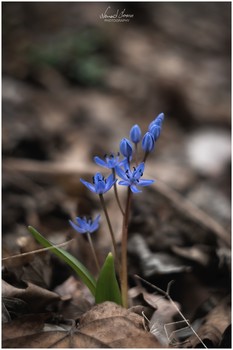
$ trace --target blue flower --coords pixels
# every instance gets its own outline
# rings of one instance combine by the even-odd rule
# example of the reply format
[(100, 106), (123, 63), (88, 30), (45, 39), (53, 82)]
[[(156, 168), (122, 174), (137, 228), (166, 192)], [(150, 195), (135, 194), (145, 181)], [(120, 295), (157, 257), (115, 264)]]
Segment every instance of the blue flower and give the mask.
[(155, 142), (157, 140), (160, 135), (162, 127), (162, 125), (164, 118), (164, 113), (160, 113), (150, 124), (148, 129), (152, 134), (154, 138)]
[(90, 183), (86, 181), (81, 178), (80, 180), (88, 189), (94, 193), (98, 194), (102, 194), (110, 190), (111, 188), (117, 180), (115, 179), (113, 174), (109, 175), (109, 176), (106, 180), (104, 177), (101, 173), (96, 173), (93, 178), (93, 184)]
[(123, 156), (127, 158), (130, 158), (132, 155), (133, 151), (132, 146), (129, 140), (125, 138), (123, 138), (120, 143), (120, 151)]
[(94, 160), (96, 164), (106, 168), (113, 169), (118, 165), (121, 166), (122, 161), (121, 163), (119, 160), (119, 154), (116, 156), (113, 155), (115, 154), (110, 154), (109, 156), (107, 155), (104, 156), (105, 160), (105, 161), (100, 158), (97, 156), (94, 157)]
[(91, 219), (87, 220), (85, 216), (82, 220), (80, 217), (76, 217), (75, 221), (76, 219), (77, 224), (72, 222), (73, 221), (69, 220), (70, 225), (78, 232), (82, 234), (89, 233), (91, 233), (95, 231), (99, 228), (99, 222), (100, 216), (99, 214), (93, 222)]
[(147, 186), (153, 183), (155, 181), (153, 180), (140, 179), (143, 175), (144, 167), (144, 163), (140, 163), (136, 169), (134, 166), (133, 171), (130, 170), (129, 165), (125, 165), (125, 170), (121, 169), (120, 167), (116, 167), (116, 172), (119, 177), (124, 180), (118, 182), (119, 184), (125, 186), (129, 186), (132, 192), (135, 193), (141, 192), (142, 191), (138, 190), (137, 186)]
[(130, 133), (130, 138), (132, 142), (136, 144), (137, 143), (141, 140), (141, 131), (140, 127), (136, 124), (131, 128)]
[(144, 136), (142, 140), (142, 149), (146, 152), (151, 152), (153, 150), (155, 143), (155, 141), (153, 136), (151, 132), (147, 132)]

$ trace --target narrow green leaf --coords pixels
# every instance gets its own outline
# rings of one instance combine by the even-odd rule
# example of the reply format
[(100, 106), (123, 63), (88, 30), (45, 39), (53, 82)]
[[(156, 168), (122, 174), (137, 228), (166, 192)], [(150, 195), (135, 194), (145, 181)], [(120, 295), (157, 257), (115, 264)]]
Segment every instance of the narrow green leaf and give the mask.
[(86, 268), (85, 266), (81, 264), (78, 260), (69, 253), (61, 248), (54, 247), (54, 245), (41, 235), (37, 230), (30, 226), (28, 228), (29, 231), (33, 236), (42, 246), (47, 247), (51, 247), (51, 251), (60, 258), (68, 264), (77, 274), (81, 279), (83, 282), (89, 289), (93, 295), (94, 296), (95, 296), (96, 288), (96, 281), (94, 278)]
[(114, 259), (112, 253), (109, 253), (100, 272), (98, 280), (97, 279), (96, 290), (95, 299), (96, 303), (100, 303), (106, 301), (112, 301), (122, 306), (122, 302), (121, 295), (115, 272)]

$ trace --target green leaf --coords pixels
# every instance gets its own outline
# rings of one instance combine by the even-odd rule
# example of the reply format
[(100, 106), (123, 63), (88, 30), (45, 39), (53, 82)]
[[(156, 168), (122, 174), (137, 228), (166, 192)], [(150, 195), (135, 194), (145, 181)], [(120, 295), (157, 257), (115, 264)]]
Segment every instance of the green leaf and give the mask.
[(86, 268), (85, 266), (81, 264), (78, 260), (69, 253), (61, 248), (56, 247), (39, 233), (37, 230), (30, 226), (29, 225), (28, 229), (33, 236), (42, 246), (47, 247), (45, 248), (50, 247), (52, 252), (57, 256), (60, 258), (70, 266), (77, 274), (81, 279), (83, 282), (89, 289), (93, 295), (94, 296), (95, 296), (96, 288), (96, 281), (94, 278)]
[(96, 290), (95, 299), (96, 303), (100, 303), (106, 301), (112, 301), (122, 306), (122, 302), (121, 295), (115, 272), (114, 259), (112, 253), (109, 253), (100, 272), (98, 280), (97, 279)]

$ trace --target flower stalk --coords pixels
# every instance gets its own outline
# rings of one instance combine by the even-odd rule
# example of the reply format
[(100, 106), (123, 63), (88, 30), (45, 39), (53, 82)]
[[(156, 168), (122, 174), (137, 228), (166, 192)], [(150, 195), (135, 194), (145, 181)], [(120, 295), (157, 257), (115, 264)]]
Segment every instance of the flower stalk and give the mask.
[(131, 200), (132, 192), (128, 186), (127, 197), (126, 206), (123, 221), (122, 234), (121, 255), (121, 285), (122, 301), (123, 307), (127, 308), (128, 306), (128, 277), (127, 256), (127, 250), (128, 232), (129, 218), (130, 214)]
[[(117, 185), (115, 181), (114, 186), (114, 191), (117, 203), (120, 210), (123, 216), (124, 216), (124, 212), (122, 207), (120, 201), (118, 194)], [(112, 172), (114, 176), (115, 179), (116, 175), (115, 169), (112, 169)]]
[(96, 253), (94, 247), (90, 233), (88, 231), (87, 236), (88, 240), (92, 253), (96, 266), (98, 273), (100, 272), (100, 267)]
[(111, 223), (107, 209), (103, 195), (104, 194), (99, 194), (99, 198), (100, 198), (101, 205), (103, 209), (108, 226), (112, 242), (114, 251), (115, 258), (118, 270), (119, 271), (120, 269), (119, 260), (117, 252), (117, 246), (114, 234)]

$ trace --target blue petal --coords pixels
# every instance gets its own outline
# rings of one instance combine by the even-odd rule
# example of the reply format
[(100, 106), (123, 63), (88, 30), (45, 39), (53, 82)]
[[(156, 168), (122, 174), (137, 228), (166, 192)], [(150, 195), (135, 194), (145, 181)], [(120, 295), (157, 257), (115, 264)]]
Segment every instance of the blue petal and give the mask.
[(118, 164), (118, 160), (114, 158), (108, 158), (107, 160), (108, 168), (111, 169), (116, 168), (114, 167)]
[(95, 185), (95, 192), (98, 194), (103, 194), (105, 192), (106, 184), (104, 180), (102, 180), (98, 181)]
[(133, 193), (139, 193), (143, 191), (138, 190), (136, 186), (135, 185), (131, 185), (130, 188)]
[(126, 172), (126, 170), (130, 171), (130, 165), (128, 159), (129, 158), (125, 158), (123, 161), (123, 165)]
[(129, 181), (119, 181), (118, 183), (119, 185), (130, 186), (131, 184), (132, 183), (128, 180)]
[(113, 185), (116, 181), (114, 178), (114, 175), (113, 174), (109, 175), (109, 176), (106, 181), (105, 191), (103, 192), (107, 192)]
[(76, 217), (76, 220), (79, 226), (82, 227), (86, 225), (87, 223), (86, 218), (83, 219), (79, 217)]
[(80, 233), (82, 234), (87, 232), (85, 229), (81, 228), (75, 224), (70, 220), (69, 221), (70, 224), (74, 229), (75, 230)]
[(108, 168), (108, 167), (107, 163), (97, 156), (95, 156), (94, 159), (95, 163), (100, 166)]
[(121, 178), (126, 181), (128, 180), (128, 176), (127, 178), (125, 171), (118, 166), (117, 165), (115, 169), (117, 174), (120, 178)]
[(143, 174), (145, 166), (143, 162), (139, 164), (139, 165), (134, 172), (133, 177), (134, 179), (138, 180)]
[(81, 178), (80, 181), (91, 191), (95, 193), (96, 193), (96, 190), (94, 185), (86, 181)]
[(104, 180), (104, 178), (102, 174), (98, 172), (94, 175), (94, 181), (93, 181), (95, 185), (99, 182)]
[(147, 186), (155, 182), (156, 181), (152, 180), (141, 179), (140, 181), (139, 179), (138, 186)]
[(91, 226), (90, 227), (90, 233), (94, 232), (95, 231), (99, 228), (99, 222), (100, 216), (99, 214), (93, 222)]

